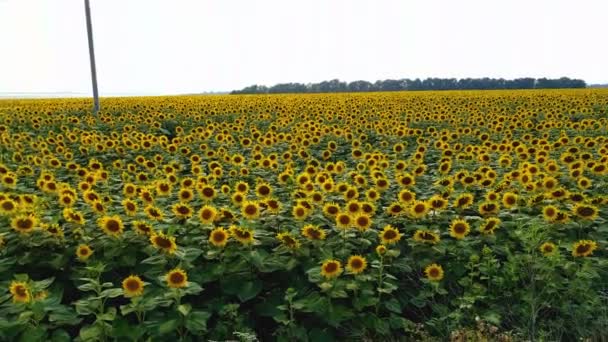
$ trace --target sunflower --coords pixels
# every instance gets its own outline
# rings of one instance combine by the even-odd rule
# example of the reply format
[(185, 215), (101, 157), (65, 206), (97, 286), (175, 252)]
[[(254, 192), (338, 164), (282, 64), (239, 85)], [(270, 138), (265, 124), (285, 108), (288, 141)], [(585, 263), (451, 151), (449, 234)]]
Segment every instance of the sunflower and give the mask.
[(252, 220), (257, 219), (260, 215), (260, 208), (258, 203), (253, 201), (245, 201), (242, 203), (241, 210), (241, 215), (247, 219)]
[(323, 205), (323, 212), (325, 216), (330, 217), (335, 217), (339, 214), (341, 210), (339, 205), (333, 202), (330, 202)]
[(413, 218), (418, 219), (424, 217), (429, 212), (430, 208), (429, 204), (425, 201), (415, 201), (411, 207), (409, 209), (409, 215)]
[(262, 182), (256, 185), (256, 195), (261, 198), (265, 198), (271, 196), (273, 191), (272, 187), (268, 183), (264, 182)]
[(282, 205), (277, 199), (273, 198), (268, 198), (263, 201), (264, 206), (265, 204), (266, 210), (267, 212), (273, 214), (277, 214), (281, 211)]
[(321, 275), (325, 277), (327, 279), (335, 278), (339, 276), (342, 272), (342, 266), (340, 262), (336, 260), (330, 259), (324, 261), (321, 267)]
[(201, 198), (205, 201), (211, 201), (217, 196), (217, 192), (212, 185), (204, 185), (200, 188), (200, 192)]
[(175, 203), (172, 207), (172, 211), (175, 216), (176, 217), (180, 219), (187, 219), (193, 216), (193, 211), (192, 207), (185, 203)]
[(335, 216), (336, 225), (338, 229), (346, 229), (351, 228), (351, 227), (353, 223), (353, 219), (349, 214), (344, 212), (341, 212)]
[(132, 200), (128, 198), (127, 198), (122, 201), (122, 204), (126, 215), (131, 216), (133, 216), (137, 214), (138, 208), (137, 203)]
[(98, 225), (106, 234), (114, 237), (118, 237), (123, 233), (124, 227), (122, 220), (119, 216), (104, 216), (98, 220)]
[(302, 205), (295, 205), (292, 209), (292, 214), (295, 219), (300, 221), (304, 220), (308, 217), (310, 213), (310, 209)]
[(27, 303), (31, 301), (31, 293), (27, 283), (18, 281), (12, 281), (9, 288), (10, 292), (12, 295), (14, 303)]
[(358, 274), (363, 272), (367, 267), (367, 260), (363, 257), (359, 255), (354, 255), (349, 257), (348, 262), (347, 260), (346, 270), (353, 274)]
[(483, 234), (489, 235), (494, 233), (495, 231), (499, 226), (501, 222), (502, 221), (498, 218), (494, 217), (489, 217), (491, 218), (487, 218), (481, 225), (480, 224), (479, 231)]
[(224, 228), (218, 227), (211, 231), (210, 235), (209, 236), (209, 242), (216, 247), (222, 247), (222, 248), (226, 245), (228, 241), (230, 236), (228, 230), (227, 232)]
[(170, 195), (172, 191), (172, 185), (170, 182), (166, 181), (158, 181), (155, 188), (157, 195), (161, 197), (165, 197)]
[(193, 200), (194, 199), (194, 195), (193, 191), (189, 188), (181, 188), (178, 192), (178, 198), (180, 202), (189, 202)]
[(318, 226), (313, 225), (309, 224), (310, 225), (305, 225), (301, 230), (301, 234), (305, 237), (310, 240), (324, 240), (326, 236), (326, 234), (324, 230)]
[(206, 224), (210, 224), (214, 222), (218, 217), (218, 212), (216, 208), (212, 206), (208, 205), (204, 205), (199, 211), (198, 216), (201, 223)]
[(585, 220), (589, 220), (592, 221), (596, 219), (598, 215), (598, 210), (595, 206), (586, 204), (578, 203), (572, 208), (572, 213), (581, 218)]
[(470, 231), (470, 227), (469, 225), (465, 220), (461, 219), (456, 219), (451, 222), (449, 229), (450, 236), (454, 238), (459, 240), (462, 239), (468, 235)]
[(433, 195), (427, 202), (430, 207), (435, 211), (444, 209), (446, 208), (448, 203), (446, 199), (445, 199), (440, 195)]
[(72, 209), (73, 208), (64, 208), (62, 212), (62, 214), (64, 218), (67, 222), (76, 223), (74, 224), (82, 225), (86, 222), (82, 213)]
[(130, 277), (125, 278), (122, 282), (122, 286), (125, 297), (134, 297), (141, 296), (143, 293), (145, 284), (144, 283), (139, 276), (133, 275), (128, 276)]
[(93, 250), (87, 245), (86, 244), (82, 244), (77, 247), (76, 251), (76, 255), (80, 261), (87, 261), (89, 257), (93, 254)]
[(593, 241), (589, 240), (580, 240), (574, 244), (573, 247), (572, 251), (572, 255), (576, 257), (586, 257), (591, 255), (596, 248), (597, 250), (597, 243)]
[(557, 250), (557, 246), (554, 244), (550, 242), (544, 242), (539, 248), (539, 249), (543, 255), (547, 256), (552, 254)]
[(436, 244), (440, 241), (440, 236), (437, 234), (433, 232), (426, 230), (418, 230), (414, 233), (413, 237), (415, 241), (423, 243)]
[(510, 209), (516, 206), (518, 199), (518, 195), (512, 192), (505, 192), (503, 195), (502, 199), (502, 203), (505, 208)]
[(386, 246), (384, 245), (377, 245), (375, 249), (376, 254), (381, 257), (385, 254), (386, 254), (387, 250), (388, 250)]
[(482, 216), (495, 215), (497, 214), (500, 208), (497, 202), (487, 201), (485, 201), (480, 204), (479, 204), (478, 208), (479, 212)]
[(400, 240), (402, 235), (401, 234), (397, 228), (395, 228), (389, 224), (385, 226), (381, 232), (379, 232), (379, 236), (382, 244), (384, 245), (388, 245), (396, 243)]
[(166, 235), (161, 232), (155, 232), (150, 234), (150, 241), (153, 246), (161, 251), (171, 255), (174, 254), (177, 249), (177, 246), (175, 241), (175, 237)]
[(433, 263), (433, 264), (429, 265), (425, 268), (424, 272), (428, 280), (433, 281), (439, 281), (444, 278), (444, 273), (443, 269), (440, 265)]
[(243, 194), (247, 194), (249, 190), (249, 184), (243, 181), (238, 181), (234, 187), (234, 189), (238, 192)]
[(165, 280), (167, 284), (168, 287), (173, 288), (182, 288), (186, 287), (188, 282), (188, 278), (187, 273), (183, 270), (179, 268), (175, 268), (167, 273), (165, 276)]
[(64, 237), (64, 233), (63, 228), (58, 225), (60, 224), (51, 224), (45, 227), (45, 231), (51, 235), (56, 238), (60, 238), (60, 239)]
[(164, 216), (161, 210), (157, 207), (153, 205), (147, 205), (144, 210), (149, 218), (152, 219), (159, 221), (163, 219), (165, 217)]
[(300, 245), (299, 241), (288, 232), (284, 232), (277, 234), (276, 237), (279, 241), (288, 248), (293, 250), (297, 249), (301, 246)]
[(6, 198), (0, 201), (0, 214), (8, 216), (16, 212), (18, 208), (18, 204), (10, 198)]
[(454, 202), (454, 207), (461, 209), (465, 209), (469, 207), (473, 204), (474, 197), (472, 194), (468, 193), (464, 193), (457, 197)]
[(138, 220), (132, 222), (132, 226), (137, 234), (142, 235), (150, 235), (154, 234), (154, 231), (151, 225), (144, 221)]
[(254, 239), (254, 234), (252, 230), (250, 229), (245, 228), (232, 225), (228, 229), (231, 234), (231, 236), (235, 238), (237, 241), (243, 245), (249, 245), (253, 243)]
[(372, 223), (370, 216), (364, 213), (359, 213), (353, 217), (353, 222), (354, 228), (355, 228), (360, 231), (363, 232), (367, 230), (371, 227)]
[(21, 234), (28, 234), (32, 232), (36, 226), (38, 222), (38, 220), (35, 216), (31, 215), (18, 215), (11, 220), (11, 225), (12, 229)]
[(558, 208), (553, 205), (548, 205), (542, 208), (543, 217), (546, 221), (551, 223), (556, 222), (557, 216), (559, 211)]
[(406, 189), (402, 189), (398, 194), (398, 198), (399, 202), (406, 206), (410, 203), (416, 200), (416, 194), (410, 190)]

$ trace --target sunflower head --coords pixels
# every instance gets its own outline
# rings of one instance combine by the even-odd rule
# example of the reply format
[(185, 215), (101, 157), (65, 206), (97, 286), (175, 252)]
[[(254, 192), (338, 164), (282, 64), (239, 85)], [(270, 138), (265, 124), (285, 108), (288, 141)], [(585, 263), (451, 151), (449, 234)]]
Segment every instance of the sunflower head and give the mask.
[(183, 288), (187, 286), (188, 280), (187, 273), (183, 270), (179, 268), (175, 268), (167, 273), (165, 276), (165, 280), (167, 284), (168, 287), (173, 288)]
[(16, 215), (11, 221), (11, 227), (17, 232), (21, 234), (28, 234), (32, 232), (36, 227), (38, 220), (35, 216), (31, 215)]
[(342, 266), (340, 262), (336, 260), (330, 259), (324, 261), (321, 267), (321, 275), (325, 277), (326, 279), (330, 279), (338, 277), (342, 272)]
[(550, 242), (544, 242), (539, 248), (540, 252), (545, 256), (553, 254), (557, 249), (557, 246), (554, 244)]
[(254, 241), (254, 232), (250, 229), (245, 228), (236, 226), (232, 225), (234, 226), (230, 226), (229, 231), (232, 237), (234, 237), (237, 241), (243, 245), (249, 245), (253, 243)]
[(438, 281), (442, 280), (444, 276), (444, 272), (442, 267), (439, 265), (434, 263), (434, 264), (429, 265), (425, 268), (424, 272), (428, 280), (437, 282)]
[(213, 246), (222, 248), (226, 245), (228, 241), (230, 236), (228, 231), (227, 231), (223, 228), (219, 227), (212, 230), (209, 236), (209, 241)]
[(155, 248), (160, 250), (165, 253), (170, 254), (174, 254), (177, 249), (177, 246), (175, 241), (175, 237), (167, 235), (161, 232), (155, 232), (150, 235), (150, 242)]
[(460, 219), (454, 219), (450, 225), (449, 230), (450, 236), (457, 239), (462, 239), (468, 235), (470, 231), (470, 227), (468, 223), (464, 220)]
[(597, 250), (597, 244), (595, 241), (589, 240), (580, 240), (573, 245), (572, 255), (576, 257), (586, 257), (591, 255), (596, 248)]
[(384, 245), (388, 245), (396, 243), (400, 240), (402, 236), (398, 229), (393, 227), (389, 224), (388, 226), (387, 224), (379, 234), (380, 239), (382, 244)]
[(354, 256), (350, 256), (347, 262), (346, 268), (350, 273), (354, 274), (358, 274), (363, 272), (367, 267), (367, 260), (363, 257), (359, 255), (352, 255)]
[(93, 253), (93, 251), (90, 246), (89, 246), (85, 244), (82, 244), (78, 246), (76, 250), (76, 254), (77, 258), (81, 261), (87, 261)]
[(301, 230), (301, 234), (305, 237), (310, 240), (318, 241), (320, 240), (324, 240), (326, 236), (326, 234), (324, 230), (318, 226), (309, 224), (310, 225), (305, 225)]
[(19, 281), (12, 281), (9, 288), (11, 294), (13, 298), (13, 303), (26, 303), (30, 302), (32, 298), (30, 289), (27, 283)]
[(119, 216), (104, 216), (98, 220), (98, 224), (101, 229), (109, 236), (118, 237), (123, 233), (124, 227), (122, 220)]
[(123, 291), (125, 297), (134, 297), (141, 296), (143, 293), (145, 284), (144, 283), (139, 276), (131, 275), (123, 280), (122, 285)]

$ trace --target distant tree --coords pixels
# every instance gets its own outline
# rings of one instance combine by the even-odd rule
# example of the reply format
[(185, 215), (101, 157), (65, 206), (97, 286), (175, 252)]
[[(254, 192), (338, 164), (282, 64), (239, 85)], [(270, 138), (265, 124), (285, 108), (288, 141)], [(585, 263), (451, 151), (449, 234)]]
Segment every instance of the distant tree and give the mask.
[(398, 91), (407, 90), (411, 91), (424, 90), (471, 90), (494, 89), (536, 89), (559, 88), (585, 88), (587, 84), (583, 80), (564, 77), (558, 79), (536, 78), (519, 78), (511, 80), (506, 80), (502, 78), (497, 79), (484, 77), (485, 78), (464, 78), (460, 79), (450, 78), (404, 79), (395, 80), (389, 79), (377, 81), (373, 83), (363, 80), (359, 80), (348, 83), (335, 79), (318, 83), (303, 84), (299, 83), (283, 83), (268, 87), (260, 85), (254, 85), (238, 90), (232, 91), (231, 94), (301, 93), (353, 92), (386, 91)]

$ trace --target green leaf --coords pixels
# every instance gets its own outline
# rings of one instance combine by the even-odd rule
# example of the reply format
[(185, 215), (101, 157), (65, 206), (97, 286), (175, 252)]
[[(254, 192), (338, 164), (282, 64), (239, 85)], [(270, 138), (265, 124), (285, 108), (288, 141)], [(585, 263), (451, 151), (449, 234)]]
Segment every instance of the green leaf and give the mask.
[(185, 325), (188, 330), (192, 332), (198, 332), (207, 330), (207, 320), (211, 317), (211, 313), (204, 311), (196, 310), (198, 311), (192, 311), (188, 316)]
[(401, 306), (398, 300), (394, 298), (391, 298), (391, 299), (385, 302), (384, 303), (385, 308), (390, 311), (395, 313), (400, 314), (402, 310)]
[(177, 309), (183, 316), (187, 316), (190, 312), (192, 308), (193, 307), (189, 304), (180, 304)]
[(62, 329), (59, 329), (54, 331), (51, 337), (51, 342), (69, 342), (72, 340), (70, 336), (66, 331)]
[(84, 341), (91, 341), (98, 340), (101, 334), (102, 334), (102, 330), (100, 326), (96, 325), (89, 325), (80, 329), (80, 333), (79, 334), (80, 338)]
[(44, 328), (38, 327), (32, 327), (30, 326), (23, 332), (19, 340), (19, 341), (24, 342), (34, 342), (41, 341), (45, 339), (46, 332)]
[(124, 293), (122, 288), (114, 288), (110, 289), (107, 289), (101, 292), (100, 295), (101, 297), (112, 298), (118, 297), (122, 295)]
[(179, 321), (176, 319), (172, 319), (170, 320), (164, 321), (163, 323), (159, 325), (158, 329), (160, 334), (166, 334), (175, 330), (179, 325)]

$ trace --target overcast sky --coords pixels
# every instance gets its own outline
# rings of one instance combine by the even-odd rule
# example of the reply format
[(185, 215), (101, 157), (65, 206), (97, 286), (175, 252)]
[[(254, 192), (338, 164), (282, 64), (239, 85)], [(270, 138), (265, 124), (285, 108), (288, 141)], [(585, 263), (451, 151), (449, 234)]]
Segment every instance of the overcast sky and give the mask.
[[(418, 0), (373, 1), (343, 0), (190, 0), (91, 0), (100, 94), (172, 94), (239, 89), (252, 84), (270, 85), (281, 82), (316, 82), (337, 78), (347, 81), (427, 77), (575, 77), (594, 83), (608, 82), (607, 0)], [(0, 0), (0, 92), (90, 92), (90, 76), (83, 0)]]

